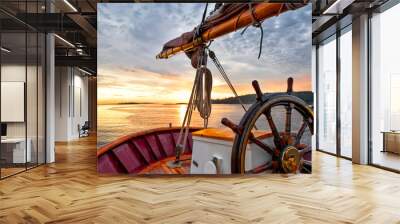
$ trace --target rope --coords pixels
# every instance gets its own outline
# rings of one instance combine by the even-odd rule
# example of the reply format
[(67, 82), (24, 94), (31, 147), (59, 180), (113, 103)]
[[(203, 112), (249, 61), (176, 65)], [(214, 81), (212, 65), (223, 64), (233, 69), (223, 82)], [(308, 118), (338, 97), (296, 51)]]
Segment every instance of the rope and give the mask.
[(225, 71), (220, 63), (218, 59), (213, 51), (209, 50), (209, 55), (210, 57), (213, 61), (218, 70), (219, 70), (220, 74), (227, 84), (235, 96), (238, 100), (245, 112), (247, 112), (247, 110), (244, 105), (244, 104), (241, 100), (236, 91), (230, 80)]
[(222, 7), (223, 5), (223, 3), (215, 3), (215, 4), (213, 11), (209, 14), (212, 14)]
[[(238, 100), (245, 112), (248, 112), (241, 100), (214, 52), (208, 49), (212, 42), (212, 40), (208, 46), (202, 46), (198, 48), (199, 55), (196, 70), (196, 74), (190, 97), (180, 131), (175, 150), (176, 156), (174, 164), (178, 165), (180, 161), (180, 156), (184, 151), (186, 147), (192, 115), (194, 110), (197, 108), (201, 117), (203, 118), (205, 129), (208, 125), (208, 119), (211, 113), (211, 102), (212, 80), (212, 75), (209, 69), (207, 69), (207, 55), (206, 50), (208, 50), (210, 57), (219, 71), (221, 76), (226, 82), (233, 93)], [(261, 32), (260, 46), (258, 58), (259, 59), (261, 55), (263, 36), (264, 34), (261, 22), (255, 18), (254, 11), (251, 3), (249, 3), (249, 8), (253, 21), (252, 25), (255, 27), (260, 28)], [(193, 38), (201, 36), (201, 29), (206, 17), (208, 6), (207, 2), (202, 17), (200, 25), (196, 27), (195, 34)], [(214, 11), (215, 11), (223, 5), (215, 5)], [(241, 35), (247, 30), (248, 26), (242, 31)], [(253, 127), (257, 130), (256, 126)]]
[(195, 36), (194, 34), (193, 39), (197, 38), (195, 37), (200, 37), (201, 39), (201, 28), (204, 23), (206, 16), (208, 7), (208, 3), (206, 3), (205, 9), (204, 9), (201, 22), (195, 29)]
[(210, 71), (210, 70), (205, 67), (201, 67), (199, 70), (199, 79), (197, 83), (196, 84), (194, 103), (201, 117), (205, 120), (204, 125), (206, 128), (208, 123), (208, 119), (211, 113), (211, 103), (212, 81), (212, 75)]
[[(219, 70), (220, 74), (230, 88), (233, 93), (242, 107), (245, 112), (247, 112), (247, 110), (244, 105), (244, 104), (238, 95), (227, 74), (220, 63), (214, 52), (210, 50), (208, 50), (210, 58), (212, 59), (214, 63), (218, 70)], [(258, 130), (257, 126), (255, 124), (254, 126), (255, 130)]]
[[(264, 32), (262, 25), (262, 21), (257, 20), (255, 17), (254, 10), (252, 6), (252, 3), (248, 3), (249, 5), (249, 9), (251, 13), (250, 13), (252, 20), (252, 26), (253, 26), (260, 29), (261, 34), (260, 39), (259, 46), (259, 50), (258, 59), (260, 58), (262, 51), (263, 40)], [(246, 26), (241, 33), (241, 35), (243, 35), (249, 26)]]
[(202, 25), (203, 24), (205, 20), (208, 7), (208, 3), (207, 2), (203, 13), (202, 20), (200, 25)]
[(207, 55), (205, 51), (205, 46), (198, 48), (199, 53), (196, 74), (192, 90), (187, 109), (186, 110), (184, 120), (181, 127), (177, 143), (175, 149), (176, 157), (174, 163), (175, 165), (179, 164), (180, 160), (180, 155), (185, 151), (187, 142), (192, 115), (194, 110), (197, 108), (201, 116), (204, 120), (204, 126), (207, 127), (208, 123), (208, 119), (211, 113), (211, 100), (212, 80), (212, 76), (210, 71), (206, 67), (206, 61)]

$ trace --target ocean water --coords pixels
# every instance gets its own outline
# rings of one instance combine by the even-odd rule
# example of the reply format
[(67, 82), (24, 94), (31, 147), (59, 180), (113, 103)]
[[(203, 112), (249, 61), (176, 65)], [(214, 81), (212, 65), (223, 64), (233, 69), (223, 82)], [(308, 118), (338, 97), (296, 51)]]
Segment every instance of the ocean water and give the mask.
[[(139, 131), (154, 128), (173, 126), (180, 126), (184, 118), (186, 109), (186, 105), (168, 104), (124, 104), (120, 105), (98, 105), (98, 147), (104, 145), (120, 137)], [(221, 119), (225, 117), (238, 124), (245, 112), (241, 106), (237, 104), (212, 104), (212, 112), (208, 123), (208, 127), (224, 127), (221, 123)], [(286, 113), (284, 108), (276, 108), (271, 112), (276, 125), (279, 130), (284, 130), (285, 118)], [(294, 111), (292, 117), (292, 130), (297, 131), (300, 127), (302, 123), (302, 119), (300, 115)], [(196, 110), (192, 116), (191, 126), (203, 127), (203, 121)], [(269, 130), (265, 117), (260, 117), (256, 124), (258, 129)], [(311, 136), (307, 128), (307, 130), (301, 142), (307, 143), (311, 142)], [(252, 105), (246, 105), (247, 108)]]

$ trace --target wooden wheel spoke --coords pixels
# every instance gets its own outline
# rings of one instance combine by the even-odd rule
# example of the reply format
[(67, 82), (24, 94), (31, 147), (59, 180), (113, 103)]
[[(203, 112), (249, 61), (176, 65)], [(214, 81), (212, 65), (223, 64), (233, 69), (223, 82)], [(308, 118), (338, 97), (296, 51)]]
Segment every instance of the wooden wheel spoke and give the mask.
[[(298, 172), (302, 167), (303, 155), (309, 156), (307, 152), (312, 151), (307, 144), (302, 144), (301, 140), (310, 133), (306, 130), (307, 126), (312, 135), (313, 133), (313, 113), (308, 104), (301, 99), (293, 95), (293, 78), (287, 78), (287, 89), (286, 93), (280, 94), (263, 94), (258, 82), (253, 80), (252, 84), (256, 94), (256, 101), (248, 110), (243, 117), (238, 125), (226, 119), (221, 120), (223, 124), (233, 130), (236, 134), (232, 148), (231, 165), (231, 169), (232, 173), (257, 173), (262, 172), (266, 169), (270, 169), (274, 172), (288, 172), (286, 173)], [(270, 163), (261, 166), (253, 169), (248, 166), (250, 161), (246, 158), (246, 152), (249, 148), (249, 144), (253, 144), (265, 151), (273, 157), (267, 159), (271, 159)], [(264, 121), (264, 130), (258, 130), (254, 131), (255, 125), (264, 115), (267, 121)], [(304, 163), (305, 168), (300, 172), (311, 172), (311, 164)], [(255, 137), (261, 134), (269, 139), (268, 141)], [(301, 128), (298, 130), (293, 130), (298, 127)], [(247, 171), (246, 167), (251, 170)], [(269, 142), (272, 139), (273, 143)]]
[(257, 174), (265, 171), (271, 168), (272, 167), (272, 163), (270, 161), (266, 163), (256, 167), (250, 170), (245, 172), (247, 174)]
[(291, 133), (291, 121), (292, 109), (292, 105), (290, 104), (284, 108), (286, 108), (286, 118), (285, 127), (285, 131), (287, 135)]
[(307, 147), (301, 150), (299, 150), (300, 157), (302, 158), (304, 155), (305, 154), (312, 151), (310, 146)]
[(302, 170), (306, 173), (312, 173), (311, 169), (308, 169), (312, 167), (312, 163), (309, 161), (302, 159), (301, 162), (303, 165), (301, 168), (301, 170)]
[(266, 116), (266, 117), (270, 128), (274, 137), (274, 141), (276, 145), (279, 149), (282, 149), (284, 144), (282, 139), (279, 133), (273, 120), (271, 115), (271, 111), (269, 111), (263, 114)]
[(289, 103), (286, 107), (285, 105), (286, 112), (285, 129), (284, 137), (284, 141), (286, 144), (287, 145), (291, 145), (292, 143), (291, 127), (292, 117), (292, 108), (293, 108), (291, 104)]
[[(285, 131), (284, 137), (285, 139), (285, 143), (288, 145), (292, 144), (291, 128), (292, 116), (292, 111), (293, 105), (290, 103), (288, 103), (286, 107), (285, 105), (286, 112)], [(292, 77), (289, 77), (287, 80), (287, 94), (291, 95), (293, 91), (293, 83), (294, 81)]]
[(307, 168), (308, 167), (303, 166), (302, 169), (305, 173), (310, 174), (311, 172), (312, 171)]
[(257, 145), (271, 155), (275, 154), (274, 153), (274, 150), (266, 144), (258, 139), (252, 134), (254, 133), (251, 133), (249, 137), (250, 141)]
[(296, 136), (295, 143), (295, 145), (298, 145), (299, 144), (302, 137), (304, 133), (307, 126), (307, 124), (304, 120)]

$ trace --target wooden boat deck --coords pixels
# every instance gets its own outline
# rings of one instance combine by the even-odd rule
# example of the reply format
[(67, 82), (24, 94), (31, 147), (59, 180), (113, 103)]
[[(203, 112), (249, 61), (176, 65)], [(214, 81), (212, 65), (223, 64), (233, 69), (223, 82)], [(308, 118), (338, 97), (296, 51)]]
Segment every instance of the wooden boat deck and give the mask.
[[(192, 133), (193, 136), (204, 137), (221, 140), (228, 141), (233, 141), (236, 135), (231, 129), (227, 128), (209, 128), (207, 129), (203, 129)], [(270, 132), (260, 130), (256, 130), (252, 132), (257, 139), (263, 139), (265, 138), (272, 137), (272, 133)]]
[(182, 163), (180, 167), (175, 168), (171, 168), (168, 166), (168, 162), (174, 161), (176, 157), (169, 157), (162, 160), (154, 163), (141, 170), (138, 174), (140, 175), (145, 174), (157, 174), (155, 175), (162, 174), (190, 174), (191, 158), (191, 154), (186, 154), (181, 156)]
[(56, 145), (56, 163), (42, 166), (0, 181), (0, 223), (153, 223), (325, 223), (400, 223), (400, 212), (400, 175), (369, 166), (356, 165), (347, 160), (338, 158), (319, 152), (313, 151), (313, 173), (309, 175), (270, 175), (214, 178), (206, 177), (134, 177), (126, 175), (112, 176), (99, 176), (96, 167), (96, 137), (89, 137), (73, 142)]

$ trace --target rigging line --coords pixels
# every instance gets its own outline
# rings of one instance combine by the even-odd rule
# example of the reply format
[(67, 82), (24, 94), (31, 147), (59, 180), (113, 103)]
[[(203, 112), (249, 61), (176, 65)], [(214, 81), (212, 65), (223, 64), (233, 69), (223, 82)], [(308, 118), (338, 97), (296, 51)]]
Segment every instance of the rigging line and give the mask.
[(261, 33), (261, 34), (259, 46), (259, 50), (258, 59), (260, 58), (262, 52), (263, 40), (264, 33), (262, 25), (261, 24), (259, 28)]
[(208, 3), (206, 3), (205, 9), (204, 9), (201, 22), (195, 29), (195, 35), (193, 35), (193, 41), (196, 37), (200, 37), (202, 40), (201, 33), (201, 28), (204, 23), (206, 16), (208, 8)]
[(209, 54), (215, 65), (221, 74), (223, 78), (227, 83), (233, 93), (238, 100), (245, 112), (247, 112), (247, 110), (244, 105), (237, 93), (235, 89), (225, 71), (220, 63), (218, 59), (213, 51), (209, 50)]
[(223, 3), (215, 3), (214, 9), (213, 12), (212, 10), (210, 14), (212, 14), (218, 10), (223, 6)]
[[(206, 64), (207, 63), (203, 60), (207, 58), (206, 51), (206, 50), (203, 46), (199, 51), (199, 56), (196, 74), (196, 78), (193, 91), (194, 95), (191, 104), (191, 108), (189, 109), (188, 107), (189, 113), (183, 141), (183, 151), (185, 150), (187, 141), (187, 137), (189, 132), (190, 123), (191, 123), (192, 114), (195, 109), (198, 102), (203, 101), (203, 99), (198, 100), (199, 95), (199, 93), (202, 98), (202, 92), (203, 90), (200, 85), (202, 85), (202, 78), (203, 74), (201, 70)], [(200, 110), (205, 110), (202, 108), (198, 108), (199, 112), (202, 113)], [(204, 119), (208, 119), (209, 114), (208, 113), (207, 118), (202, 118)], [(205, 120), (204, 124), (209, 124)], [(212, 105), (210, 103), (210, 98), (209, 101), (208, 105)], [(210, 108), (209, 113), (211, 112), (211, 106), (208, 108)]]
[[(196, 74), (191, 94), (185, 114), (184, 121), (182, 122), (181, 131), (180, 129), (178, 140), (175, 147), (175, 158), (176, 156), (174, 163), (176, 165), (180, 162), (180, 158), (181, 154), (185, 151), (187, 142), (192, 115), (196, 107), (196, 100), (199, 96), (199, 86), (198, 84), (201, 80), (201, 76), (202, 74), (200, 68), (201, 68), (204, 61), (205, 53), (205, 48), (199, 50), (199, 56), (197, 65)], [(206, 125), (209, 122), (205, 122)]]
[[(224, 69), (223, 71), (220, 67), (218, 68), (223, 78), (227, 83), (230, 88), (236, 97), (238, 97), (239, 97), (235, 89), (234, 88), (226, 74), (224, 73)], [(241, 100), (238, 98), (239, 102)], [(246, 110), (244, 107), (243, 108)]]
[[(188, 129), (187, 123), (191, 124), (190, 123), (189, 121), (191, 120), (193, 105), (193, 99), (196, 86), (196, 80), (198, 79), (197, 72), (196, 74), (192, 91), (186, 110), (185, 115), (179, 134), (178, 140), (175, 147), (175, 159), (174, 163), (178, 163), (180, 160), (180, 156), (185, 150), (187, 136), (186, 132)], [(184, 137), (183, 139), (181, 138)]]
[(251, 3), (250, 2), (249, 6), (253, 23), (252, 25), (255, 27), (260, 29), (261, 33), (259, 48), (258, 60), (260, 58), (262, 51), (262, 46), (264, 33), (262, 25), (262, 21), (260, 21), (255, 17), (254, 10)]
[(184, 151), (185, 140), (183, 139), (182, 138), (186, 131), (186, 127), (188, 119), (191, 119), (191, 115), (190, 110), (192, 110), (192, 103), (194, 95), (197, 79), (198, 79), (197, 72), (196, 73), (190, 97), (187, 106), (183, 122), (182, 123), (181, 128), (179, 134), (178, 140), (176, 144), (175, 149), (176, 157), (175, 162), (178, 162), (180, 158), (180, 154)]
[[(253, 8), (252, 3), (248, 3), (251, 17), (252, 21), (252, 26), (253, 26), (260, 29), (261, 34), (260, 39), (259, 46), (259, 50), (258, 59), (260, 59), (262, 51), (263, 41), (264, 31), (262, 25), (262, 21), (257, 20), (257, 18), (255, 16)], [(240, 34), (243, 35), (247, 29), (248, 29), (249, 25), (245, 27)], [(267, 2), (269, 2), (268, 0)]]
[[(228, 85), (235, 96), (238, 100), (238, 101), (241, 105), (244, 111), (247, 112), (247, 110), (244, 105), (244, 104), (240, 98), (225, 71), (219, 61), (214, 52), (209, 49), (208, 48), (209, 55), (212, 60), (217, 68), (220, 72), (221, 75)], [(258, 130), (258, 128), (255, 124), (253, 129)]]
[(208, 4), (207, 2), (203, 13), (202, 20), (200, 25), (202, 25), (204, 23), (207, 11), (208, 5)]
[[(225, 71), (224, 70), (220, 64), (219, 68), (218, 68), (221, 73), (222, 76), (228, 84), (234, 94), (234, 95), (238, 97), (238, 95), (233, 85), (230, 81), (230, 80), (227, 75)], [(220, 62), (218, 61), (217, 61), (218, 63)]]

